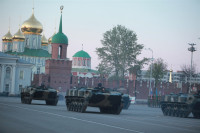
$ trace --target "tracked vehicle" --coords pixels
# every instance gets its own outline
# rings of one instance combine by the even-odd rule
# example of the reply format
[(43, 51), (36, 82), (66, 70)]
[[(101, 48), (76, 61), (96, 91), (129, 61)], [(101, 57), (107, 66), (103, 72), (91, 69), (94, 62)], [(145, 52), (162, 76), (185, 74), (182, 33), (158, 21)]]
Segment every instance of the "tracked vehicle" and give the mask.
[(188, 117), (188, 116), (191, 112), (195, 118), (200, 118), (200, 94), (186, 94), (180, 93), (178, 94), (174, 94), (166, 95), (162, 98), (161, 103), (161, 108), (164, 115), (179, 117)]
[(93, 107), (97, 107), (99, 108), (101, 113), (117, 114), (121, 114), (120, 113), (123, 107), (123, 104), (122, 93), (117, 92), (105, 89), (93, 88), (95, 89), (82, 88), (78, 88), (80, 89), (73, 89), (67, 90), (65, 98), (66, 98), (66, 103), (67, 109), (68, 111), (85, 112), (87, 107), (89, 106)]
[(57, 105), (58, 99), (57, 91), (56, 90), (51, 88), (47, 88), (44, 86), (35, 87), (31, 86), (29, 86), (27, 87), (22, 89), (21, 92), (21, 103), (30, 104), (31, 104), (32, 100), (45, 100), (47, 105)]
[(128, 109), (131, 103), (131, 100), (128, 94), (124, 94), (122, 95), (123, 101), (123, 109)]

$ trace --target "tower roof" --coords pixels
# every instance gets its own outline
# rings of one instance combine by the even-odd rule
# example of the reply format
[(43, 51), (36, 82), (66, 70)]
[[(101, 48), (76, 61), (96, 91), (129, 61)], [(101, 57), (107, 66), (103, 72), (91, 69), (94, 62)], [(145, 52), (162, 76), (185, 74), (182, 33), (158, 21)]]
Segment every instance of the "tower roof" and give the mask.
[(26, 33), (35, 34), (39, 34), (43, 31), (43, 27), (41, 23), (35, 18), (34, 13), (34, 9), (31, 16), (31, 17), (22, 24), (21, 28), (22, 32)]
[(20, 28), (19, 29), (14, 35), (12, 38), (15, 40), (15, 39), (18, 40), (25, 40), (25, 37), (21, 31)]
[(61, 14), (60, 21), (59, 30), (57, 34), (55, 34), (52, 38), (52, 44), (55, 43), (59, 43), (68, 45), (68, 39), (66, 35), (62, 33), (62, 12), (61, 10)]
[(12, 36), (10, 32), (10, 29), (9, 29), (6, 35), (3, 36), (2, 40), (5, 41), (12, 41)]
[(54, 33), (48, 40), (49, 43), (53, 42), (52, 41), (53, 36), (57, 33)]
[(89, 54), (86, 52), (82, 50), (80, 51), (79, 51), (72, 56), (75, 57), (80, 57), (87, 58), (91, 58)]
[(48, 41), (43, 33), (41, 40), (41, 45), (43, 46), (47, 46), (48, 45)]

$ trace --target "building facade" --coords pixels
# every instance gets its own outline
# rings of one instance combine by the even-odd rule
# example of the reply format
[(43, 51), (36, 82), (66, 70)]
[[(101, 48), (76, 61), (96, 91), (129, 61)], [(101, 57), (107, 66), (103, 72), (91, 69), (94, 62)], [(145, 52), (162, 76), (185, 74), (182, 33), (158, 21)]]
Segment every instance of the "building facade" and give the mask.
[(31, 80), (33, 64), (27, 62), (22, 60), (15, 56), (10, 55), (0, 52), (0, 94), (7, 95), (19, 95), (21, 90), (21, 88), (31, 85)]
[(91, 69), (91, 58), (89, 54), (83, 50), (77, 52), (73, 55), (72, 60), (72, 74), (73, 76), (82, 77), (92, 78), (93, 77), (99, 77), (99, 75), (98, 71)]

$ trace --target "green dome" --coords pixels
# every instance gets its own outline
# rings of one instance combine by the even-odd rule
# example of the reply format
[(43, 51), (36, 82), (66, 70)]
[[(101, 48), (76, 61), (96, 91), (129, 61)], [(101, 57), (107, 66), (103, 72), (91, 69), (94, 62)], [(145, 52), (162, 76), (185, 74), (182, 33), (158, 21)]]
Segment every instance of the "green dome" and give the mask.
[(80, 51), (76, 53), (75, 53), (73, 57), (78, 57), (91, 58), (89, 54), (86, 52), (82, 50)]
[(59, 32), (52, 37), (52, 42), (50, 43), (57, 43), (68, 44), (68, 39), (66, 35), (62, 33)]
[(59, 32), (52, 37), (52, 43), (51, 41), (52, 44), (55, 43), (67, 44), (68, 46), (68, 39), (66, 35), (62, 33), (62, 13), (61, 15), (59, 28)]

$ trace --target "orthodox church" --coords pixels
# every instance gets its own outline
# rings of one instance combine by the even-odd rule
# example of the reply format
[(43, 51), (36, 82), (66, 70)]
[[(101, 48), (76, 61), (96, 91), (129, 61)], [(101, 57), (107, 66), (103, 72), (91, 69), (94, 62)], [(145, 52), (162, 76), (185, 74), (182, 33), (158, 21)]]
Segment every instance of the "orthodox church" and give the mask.
[[(52, 49), (52, 39), (55, 34), (56, 36), (56, 32), (47, 40), (44, 34), (42, 25), (36, 18), (34, 14), (34, 9), (33, 7), (32, 14), (28, 20), (24, 21), (20, 29), (20, 26), (18, 30), (13, 36), (10, 32), (10, 27), (7, 34), (3, 36), (2, 41), (2, 51), (7, 54), (18, 56), (21, 59), (33, 64), (35, 64), (32, 70), (32, 78), (34, 74), (40, 74), (45, 73), (45, 61), (49, 59), (51, 59)], [(82, 50), (74, 54), (72, 58), (72, 75), (74, 76), (91, 78), (92, 77), (98, 77), (98, 71), (94, 70), (91, 69), (91, 59), (90, 55), (86, 52)]]
[(32, 14), (28, 20), (24, 21), (24, 22), (17, 32), (13, 35), (10, 32), (10, 27), (7, 34), (3, 36), (2, 41), (2, 52), (6, 53), (6, 54), (18, 56), (21, 59), (33, 64), (35, 64), (32, 70), (32, 74), (36, 74), (44, 73), (45, 71), (45, 62), (46, 60), (51, 58), (51, 41), (53, 36), (47, 40), (44, 34), (44, 33), (41, 35), (43, 28), (42, 24), (35, 18), (34, 11), (34, 7), (32, 13)]
[[(71, 76), (90, 78), (99, 76), (98, 71), (91, 69), (91, 59), (90, 55), (86, 52), (82, 50), (74, 54), (71, 62), (67, 57), (67, 53), (68, 39), (66, 35), (62, 33), (62, 13), (61, 16), (58, 34), (56, 32), (47, 40), (44, 34), (42, 25), (36, 18), (34, 14), (34, 9), (33, 7), (32, 14), (28, 20), (24, 21), (22, 25), (14, 35), (12, 35), (9, 27), (7, 34), (4, 35), (2, 39), (2, 52), (7, 55), (11, 56), (16, 57), (16, 60), (22, 62), (27, 62), (24, 64), (29, 64), (28, 75), (27, 82), (17, 84), (16, 83), (17, 87), (13, 84), (10, 91), (19, 93), (21, 88), (31, 84), (29, 77), (31, 80), (39, 85), (43, 82), (47, 85), (63, 91), (70, 87), (70, 80)], [(6, 89), (5, 85), (9, 88), (10, 84), (1, 84), (0, 92), (2, 92)], [(0, 80), (2, 82), (14, 82), (14, 80), (10, 81), (6, 79), (4, 80)], [(16, 70), (11, 68), (11, 69), (12, 73)], [(5, 71), (1, 68), (1, 74)], [(19, 69), (19, 73), (22, 73), (20, 67)], [(12, 88), (18, 88), (17, 91)], [(18, 78), (15, 78), (17, 83)], [(63, 64), (62, 66), (58, 64)], [(31, 73), (29, 70), (32, 70)]]

